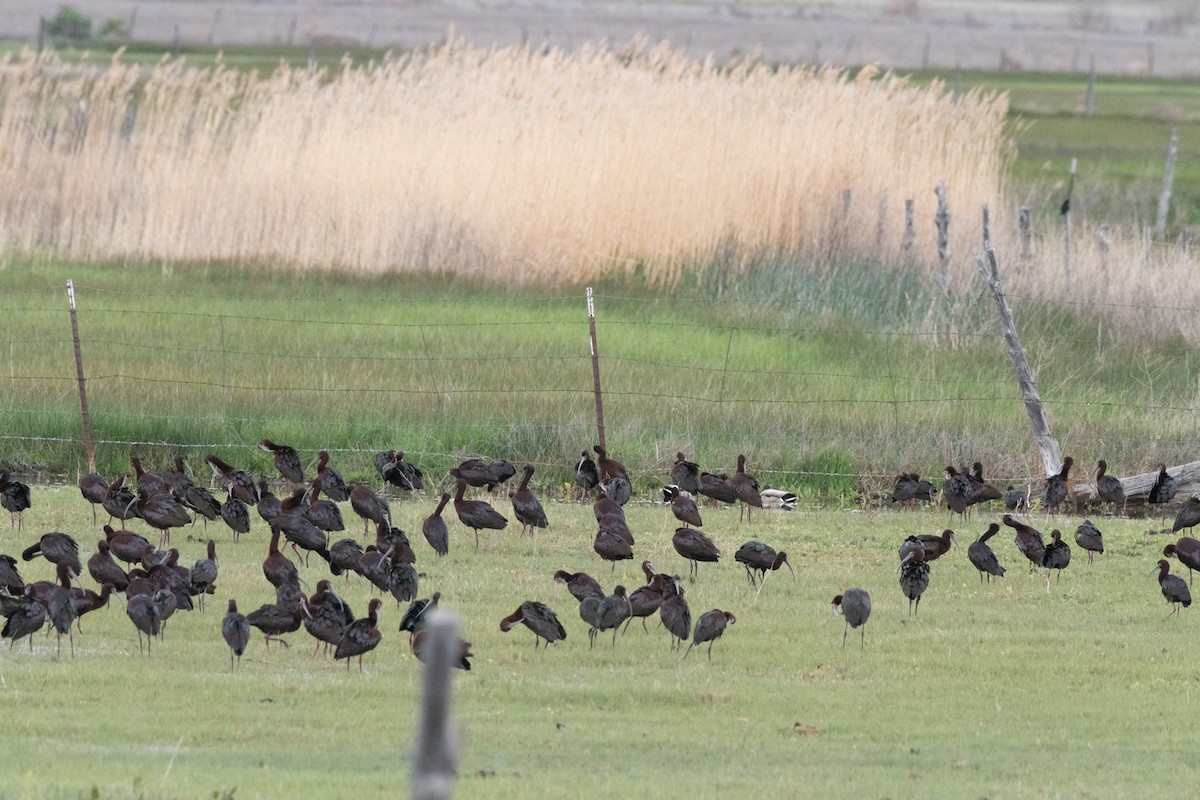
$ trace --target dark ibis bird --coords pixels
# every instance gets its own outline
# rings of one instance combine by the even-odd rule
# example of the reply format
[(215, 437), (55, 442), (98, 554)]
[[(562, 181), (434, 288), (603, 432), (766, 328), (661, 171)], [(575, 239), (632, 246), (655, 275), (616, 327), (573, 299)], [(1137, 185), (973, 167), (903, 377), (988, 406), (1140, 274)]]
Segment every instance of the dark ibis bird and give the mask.
[(1043, 487), (1042, 498), (1043, 508), (1048, 512), (1053, 512), (1069, 501), (1073, 502), (1072, 492), (1073, 485), (1069, 477), (1070, 470), (1073, 465), (1073, 457), (1068, 457), (1063, 460), (1060, 472), (1047, 478)]
[(316, 471), (316, 479), (322, 492), (331, 500), (338, 502), (346, 502), (349, 498), (347, 485), (339, 472), (328, 466), (329, 454), (325, 449), (318, 452)]
[(304, 514), (318, 529), (327, 532), (339, 532), (344, 530), (344, 523), (339, 507), (331, 500), (324, 500), (319, 498), (320, 484), (315, 478), (311, 483), (307, 496), (307, 505), (301, 509)]
[(480, 459), (471, 458), (462, 462), (448, 474), (457, 479), (461, 478), (470, 486), (477, 488), (483, 488), (489, 493), (517, 473), (514, 466), (509, 462), (499, 458), (486, 463)]
[(106, 583), (101, 585), (99, 593), (87, 588), (74, 588), (70, 590), (74, 599), (76, 610), (76, 630), (81, 633), (81, 618), (85, 615), (108, 605), (111, 594), (116, 590), (112, 583)]
[(389, 591), (388, 582), (391, 569), (390, 551), (380, 551), (376, 545), (372, 544), (367, 546), (360, 561), (360, 573), (374, 586), (384, 592)]
[(204, 609), (204, 596), (215, 592), (215, 583), (219, 574), (215, 540), (208, 540), (206, 550), (206, 557), (195, 560), (189, 570), (189, 583), (192, 592), (199, 596), (199, 608), (202, 613)]
[(140, 564), (144, 556), (148, 553), (154, 552), (154, 548), (145, 538), (138, 534), (127, 530), (118, 531), (106, 524), (103, 528), (110, 551), (118, 559), (129, 564)]
[(909, 600), (909, 614), (919, 613), (919, 604), (924, 592), (928, 587), (930, 576), (930, 569), (924, 559), (923, 552), (914, 550), (906, 555), (905, 559), (901, 563), (899, 583), (903, 593)]
[(258, 501), (258, 495), (257, 486), (249, 473), (231, 466), (216, 456), (211, 454), (206, 456), (205, 461), (213, 471), (215, 477), (221, 480), (223, 486), (238, 499), (248, 505), (256, 505)]
[(678, 521), (688, 526), (702, 527), (703, 522), (693, 496), (685, 491), (679, 486), (672, 484), (663, 487), (664, 501), (670, 503), (672, 513)]
[(989, 584), (992, 576), (1003, 577), (1006, 569), (1000, 565), (988, 542), (999, 530), (999, 524), (991, 523), (983, 534), (968, 547), (968, 558), (979, 572), (981, 581), (982, 582), (986, 574)]
[(0, 506), (10, 512), (10, 528), (20, 530), (23, 512), (31, 506), (31, 497), (30, 488), (27, 484), (14, 480), (8, 470), (0, 469)]
[(700, 471), (697, 463), (687, 460), (683, 452), (677, 452), (675, 461), (670, 472), (670, 482), (682, 491), (694, 496), (699, 493), (699, 479)]
[[(746, 460), (744, 455), (738, 454), (736, 472), (729, 480), (730, 485), (733, 489), (739, 501), (744, 505), (747, 521), (751, 520), (750, 515), (754, 507), (763, 508), (763, 502), (757, 479), (753, 476), (746, 473), (745, 468)], [(742, 507), (739, 506), (739, 523), (741, 519)]]
[(406, 534), (402, 529), (384, 524), (377, 525), (375, 544), (378, 550), (391, 553), (391, 560), (409, 563), (416, 563), (416, 555)]
[(968, 506), (981, 504), (989, 501), (1003, 499), (1000, 491), (984, 480), (982, 462), (975, 461), (968, 476), (970, 489), (968, 495)]
[(88, 558), (87, 569), (90, 576), (100, 585), (107, 583), (113, 584), (118, 591), (124, 591), (128, 584), (129, 579), (126, 571), (119, 566), (113, 557), (109, 543), (105, 538), (97, 541), (97, 551)]
[(351, 486), (350, 495), (351, 508), (364, 520), (364, 537), (368, 531), (368, 523), (373, 522), (377, 525), (389, 522), (390, 518), (390, 509), (387, 502), (373, 491), (369, 486), (360, 483)]
[(440, 592), (436, 592), (429, 598), (414, 599), (410, 604), (401, 618), (399, 626), (399, 632), (410, 632), (410, 638), (424, 624), (427, 614), (438, 606), (441, 596)]
[(1015, 530), (1014, 542), (1021, 552), (1030, 562), (1030, 572), (1042, 565), (1045, 549), (1044, 539), (1040, 531), (1019, 521), (1007, 514), (1002, 517), (1003, 524)]
[(1075, 542), (1088, 553), (1088, 563), (1091, 564), (1096, 553), (1104, 554), (1104, 545), (1102, 532), (1089, 520), (1085, 520), (1075, 531)]
[(666, 585), (668, 581), (667, 576), (659, 574), (650, 578), (648, 583), (629, 594), (630, 610), (630, 618), (626, 621), (624, 630), (627, 630), (633, 619), (641, 618), (644, 632), (648, 633), (645, 620), (659, 610), (663, 598)]
[(57, 532), (50, 532), (41, 536), (38, 542), (25, 549), (22, 553), (23, 561), (30, 561), (40, 555), (52, 564), (65, 566), (71, 571), (72, 577), (77, 577), (82, 574), (82, 568), (78, 553), (78, 546), (74, 539), (65, 533)]
[(748, 580), (752, 587), (757, 586), (756, 573), (765, 582), (766, 572), (777, 570), (782, 566), (787, 566), (795, 581), (795, 575), (785, 551), (777, 552), (767, 544), (757, 540), (751, 540), (744, 543), (735, 554), (735, 561), (744, 565)]
[(616, 516), (624, 520), (625, 517), (624, 510), (621, 506), (608, 497), (602, 496), (597, 499), (593, 505), (593, 511), (596, 521), (599, 522), (606, 516)]
[(450, 494), (444, 492), (440, 498), (438, 504), (432, 514), (425, 518), (422, 524), (422, 533), (426, 541), (439, 557), (447, 555), (449, 550), (448, 529), (442, 515), (443, 510), (451, 498)]
[(416, 598), (419, 586), (419, 575), (410, 562), (399, 560), (394, 554), (390, 560), (386, 584), (387, 590), (396, 599), (398, 608), (401, 603), (410, 601)]
[(230, 649), (231, 673), (234, 668), (234, 660), (236, 656), (238, 666), (240, 666), (240, 659), (249, 643), (250, 633), (250, 627), (246, 617), (238, 611), (236, 600), (231, 598), (228, 602), (227, 613), (223, 618), (221, 628), (223, 637)]
[(330, 646), (335, 647), (341, 642), (345, 629), (354, 622), (355, 618), (349, 606), (333, 589), (329, 580), (323, 579), (316, 584), (316, 591), (307, 599), (307, 613), (303, 620), (304, 629), (318, 641), (313, 653), (314, 657), (323, 645), (327, 652)]
[(350, 572), (361, 573), (361, 563), (364, 552), (362, 545), (352, 538), (345, 538), (333, 543), (330, 547), (331, 564), (335, 566), (341, 571), (347, 574), (348, 581)]
[(567, 632), (552, 609), (542, 603), (535, 601), (525, 601), (518, 609), (500, 621), (500, 630), (506, 633), (519, 624), (525, 625), (535, 635), (535, 650), (537, 650), (539, 643), (544, 640), (547, 648), (554, 642), (565, 640)]
[(612, 566), (610, 574), (615, 573), (615, 566), (618, 561), (633, 559), (632, 548), (628, 541), (616, 532), (602, 528), (597, 533), (593, 542), (593, 550), (603, 559), (611, 562)]
[(846, 623), (843, 636), (843, 646), (844, 648), (849, 628), (857, 629), (862, 628), (860, 632), (860, 647), (865, 646), (865, 625), (869, 618), (871, 611), (871, 600), (868, 592), (860, 588), (850, 588), (840, 595), (835, 596), (831, 603), (831, 608), (844, 617)]
[(611, 629), (614, 631), (613, 636), (613, 644), (615, 645), (617, 630), (631, 615), (631, 605), (627, 595), (626, 588), (622, 585), (617, 585), (612, 594), (600, 601), (596, 607), (594, 633), (590, 633), (593, 639), (598, 633)]
[(1107, 462), (1102, 459), (1097, 462), (1096, 483), (1096, 492), (1101, 501), (1113, 503), (1113, 514), (1123, 513), (1126, 501), (1126, 497), (1122, 483), (1118, 478), (1107, 474)]
[(597, 455), (597, 466), (600, 478), (599, 484), (606, 496), (621, 506), (625, 505), (631, 497), (632, 487), (625, 464), (608, 457), (606, 448), (601, 445), (596, 445), (592, 448)]
[(1009, 485), (1004, 493), (1004, 504), (1006, 511), (1013, 512), (1017, 512), (1028, 511), (1030, 507), (1029, 494), (1029, 488), (1022, 490)]
[(31, 583), (25, 587), (23, 593), (18, 600), (12, 604), (11, 611), (6, 610), (7, 617), (2, 630), (2, 637), (10, 640), (10, 650), (20, 638), (28, 636), (29, 640), (30, 652), (33, 650), (33, 634), (40, 630), (45, 624), (47, 616), (46, 607), (37, 599), (34, 587)]
[(268, 553), (262, 564), (262, 570), (268, 582), (277, 587), (287, 584), (297, 585), (299, 581), (298, 571), (294, 563), (289, 560), (279, 549), (281, 530), (273, 526), (268, 546)]
[(553, 577), (555, 582), (566, 586), (571, 594), (576, 600), (581, 601), (591, 596), (603, 599), (606, 595), (599, 583), (591, 576), (584, 572), (570, 573), (564, 570), (557, 570)]
[(1175, 496), (1177, 492), (1176, 481), (1168, 472), (1165, 464), (1159, 463), (1158, 468), (1158, 475), (1148, 494), (1148, 502), (1152, 504), (1160, 504), (1170, 502)]
[[(279, 530), (291, 545), (294, 553), (299, 554), (298, 548), (306, 550), (304, 558), (307, 566), (308, 553), (315, 552), (328, 563), (332, 563), (328, 548), (328, 535), (312, 523), (298, 507), (299, 498), (295, 495), (283, 501), (283, 511), (271, 524), (271, 531)], [(296, 505), (289, 507), (289, 501), (296, 501)]]
[(17, 561), (12, 557), (6, 554), (0, 554), (0, 597), (5, 592), (12, 596), (17, 596), (23, 591), (25, 584), (17, 568)]
[(613, 534), (618, 536), (626, 542), (631, 548), (635, 543), (634, 538), (626, 522), (623, 514), (608, 514), (601, 517), (598, 522), (599, 530), (607, 534)]
[(408, 491), (419, 490), (423, 488), (423, 472), (411, 462), (405, 460), (403, 451), (391, 450), (375, 454), (375, 463), (377, 470), (383, 479), (389, 484)]
[(584, 496), (599, 485), (600, 479), (598, 468), (586, 450), (583, 450), (579, 460), (576, 464), (574, 480), (575, 485), (579, 487)]
[(924, 545), (916, 535), (909, 535), (902, 543), (898, 551), (899, 558), (903, 562), (910, 553), (915, 552), (923, 558), (925, 553)]
[(205, 520), (205, 528), (208, 521), (223, 517), (221, 505), (209, 490), (192, 484), (186, 487), (182, 493), (175, 492), (185, 506)]
[(103, 477), (96, 473), (90, 473), (80, 477), (79, 486), (82, 496), (91, 504), (93, 516), (93, 525), (97, 524), (96, 511), (96, 506), (103, 504), (108, 492), (109, 484)]
[(297, 451), (291, 446), (276, 443), (264, 438), (259, 443), (259, 448), (264, 451), (272, 453), (275, 466), (282, 477), (293, 485), (299, 485), (306, 482), (300, 457)]
[(971, 486), (969, 476), (956, 470), (953, 466), (946, 466), (944, 473), (944, 478), (942, 490), (946, 504), (952, 516), (956, 514), (963, 518), (969, 505)]
[(713, 609), (701, 615), (697, 620), (693, 633), (693, 640), (684, 655), (685, 659), (693, 646), (709, 642), (708, 657), (711, 662), (712, 643), (721, 637), (728, 626), (736, 623), (736, 618), (732, 613), (718, 609)]
[(668, 580), (659, 609), (660, 618), (663, 625), (672, 636), (672, 650), (682, 646), (682, 642), (690, 637), (692, 625), (691, 613), (678, 577), (673, 577)]
[(1061, 579), (1062, 570), (1069, 565), (1071, 557), (1071, 550), (1068, 544), (1061, 539), (1061, 533), (1057, 528), (1051, 531), (1052, 541), (1046, 545), (1043, 557), (1042, 566), (1046, 568), (1047, 591), (1049, 591), (1049, 581), (1051, 570), (1059, 569), (1058, 579)]
[(114, 518), (124, 521), (130, 519), (138, 518), (138, 513), (134, 504), (135, 497), (131, 490), (124, 486), (126, 476), (122, 475), (116, 480), (110, 484), (104, 500), (102, 502), (102, 506), (109, 515), (109, 522)]
[(1193, 496), (1180, 505), (1172, 527), (1172, 533), (1187, 529), (1189, 531), (1198, 524), (1200, 524), (1200, 497)]
[(346, 627), (334, 653), (334, 660), (347, 659), (347, 670), (352, 658), (356, 656), (362, 672), (362, 658), (364, 654), (376, 648), (380, 642), (382, 637), (378, 625), (379, 611), (383, 601), (373, 597), (368, 604), (367, 617), (356, 620)]
[(689, 578), (693, 580), (698, 576), (698, 566), (699, 562), (716, 563), (719, 559), (719, 550), (708, 536), (698, 529), (688, 528), (677, 528), (672, 538), (672, 543), (677, 553), (689, 561)]
[(910, 537), (920, 543), (924, 549), (923, 560), (928, 563), (940, 557), (949, 551), (954, 542), (954, 532), (950, 529), (944, 529), (941, 535), (926, 534)]
[(1191, 537), (1181, 537), (1175, 543), (1166, 545), (1163, 550), (1163, 555), (1167, 557), (1176, 556), (1182, 564), (1189, 568), (1189, 586), (1191, 582), (1193, 571), (1200, 570), (1200, 541)]
[(150, 526), (160, 531), (160, 548), (170, 543), (170, 528), (186, 526), (193, 521), (187, 512), (187, 508), (181, 502), (168, 492), (164, 492), (151, 495), (140, 489), (136, 493), (135, 504), (139, 515)]
[[(290, 601), (291, 590), (298, 592), (293, 585), (285, 584), (276, 588), (277, 602), (273, 604), (265, 604), (247, 615), (247, 623), (264, 634), (264, 644), (269, 650), (269, 642), (274, 639), (286, 647), (290, 646), (279, 636), (297, 631), (300, 627), (302, 618), (307, 612), (306, 599), (300, 594), (300, 602)], [(371, 602), (380, 602), (377, 599)]]
[(265, 478), (258, 481), (258, 489), (259, 499), (256, 505), (256, 509), (261, 519), (269, 525), (282, 511), (281, 499), (272, 493)]
[[(459, 637), (453, 651), (451, 667), (469, 672), (472, 667), (470, 660), (474, 655), (471, 651), (471, 643), (464, 640)], [(428, 654), (426, 650), (428, 643), (428, 634), (425, 626), (419, 626), (410, 639), (410, 650), (416, 658), (424, 663)]]
[(737, 502), (738, 496), (730, 482), (727, 475), (702, 472), (699, 478), (699, 485), (698, 492), (714, 501), (729, 504)]
[(1169, 573), (1170, 566), (1168, 560), (1162, 559), (1157, 562), (1158, 572), (1158, 580), (1163, 596), (1172, 606), (1172, 612), (1167, 617), (1178, 613), (1181, 607), (1188, 607), (1191, 603), (1190, 591), (1187, 583), (1179, 577)]
[(136, 594), (128, 598), (126, 611), (138, 634), (139, 653), (142, 649), (142, 634), (146, 634), (147, 640), (146, 651), (148, 655), (151, 648), (151, 640), (161, 632), (161, 624), (159, 611), (151, 594)]
[(890, 502), (894, 505), (911, 505), (919, 501), (931, 501), (937, 490), (930, 481), (922, 479), (917, 473), (901, 473), (895, 477), (892, 492), (890, 496)]
[(132, 456), (131, 461), (134, 471), (137, 490), (143, 491), (148, 495), (152, 495), (170, 491), (167, 481), (163, 476), (144, 470), (140, 457)]
[(233, 493), (229, 493), (225, 502), (220, 507), (220, 517), (233, 532), (235, 544), (239, 539), (241, 535), (249, 532), (251, 521), (248, 506), (236, 497)]
[(531, 477), (534, 473), (534, 466), (526, 465), (522, 470), (522, 476), (516, 489), (510, 496), (515, 516), (522, 525), (522, 536), (527, 532), (532, 536), (535, 528), (546, 528), (548, 524), (546, 515), (540, 502), (528, 485)]
[(507, 525), (507, 519), (493, 508), (488, 502), (479, 500), (465, 500), (464, 495), (467, 483), (459, 477), (456, 481), (456, 491), (453, 501), (456, 514), (462, 524), (474, 530), (477, 551), (479, 542), (478, 535), (480, 529), (490, 529), (497, 530), (504, 529)]
[(78, 616), (78, 612), (70, 582), (73, 577), (66, 567), (60, 565), (57, 570), (59, 583), (50, 593), (46, 604), (47, 616), (56, 634), (56, 655), (61, 655), (61, 635), (68, 635), (71, 655), (74, 656), (73, 639), (73, 626)]

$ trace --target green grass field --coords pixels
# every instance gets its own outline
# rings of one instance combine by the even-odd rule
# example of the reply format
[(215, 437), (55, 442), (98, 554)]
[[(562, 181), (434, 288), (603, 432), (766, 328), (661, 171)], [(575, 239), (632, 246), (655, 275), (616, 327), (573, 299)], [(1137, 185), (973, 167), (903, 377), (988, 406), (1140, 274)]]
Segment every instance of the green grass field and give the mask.
[[(725, 797), (767, 793), (785, 797), (1118, 797), (1189, 793), (1192, 775), (1178, 767), (1198, 745), (1189, 696), (1198, 649), (1192, 608), (1172, 620), (1150, 571), (1168, 537), (1146, 535), (1164, 523), (1097, 518), (1109, 551), (1090, 567), (1077, 547), (1070, 568), (1047, 590), (1043, 574), (1029, 575), (1007, 528), (992, 543), (1009, 575), (988, 587), (966, 560), (965, 549), (997, 511), (959, 527), (959, 547), (935, 563), (919, 615), (911, 618), (897, 584), (896, 548), (906, 534), (940, 531), (947, 519), (941, 511), (764, 513), (739, 526), (734, 510), (702, 510), (724, 558), (684, 586), (694, 617), (715, 606), (738, 615), (708, 659), (699, 651), (682, 661), (657, 623), (589, 648), (572, 598), (550, 578), (556, 569), (587, 570), (605, 585), (641, 586), (637, 561), (620, 564), (614, 577), (590, 548), (594, 527), (589, 506), (548, 504), (551, 528), (524, 542), (515, 529), (486, 534), (481, 552), (472, 551), (470, 533), (451, 517), (451, 555), (438, 561), (416, 531), (433, 502), (425, 498), (392, 504), (399, 525), (414, 534), (424, 597), (437, 590), (459, 614), (475, 655), (473, 671), (455, 676), (454, 716), (462, 741), (457, 794), (463, 797), (628, 797), (649, 790), (662, 797)], [(256, 516), (253, 532), (234, 546), (228, 531), (214, 525), (222, 574), (205, 613), (177, 614), (150, 656), (140, 655), (122, 600), (85, 618), (74, 656), (55, 657), (52, 637), (0, 651), (0, 687), (9, 735), (0, 769), (0, 796), (18, 798), (393, 797), (407, 792), (420, 669), (396, 628), (400, 614), (389, 597), (379, 623), (385, 638), (360, 672), (312, 655), (312, 639), (300, 631), (288, 651), (254, 641), (234, 674), (218, 629), (227, 597), (248, 611), (273, 598), (259, 568), (267, 529)], [(3, 533), (2, 551), (14, 554), (45, 529), (72, 532), (86, 557), (96, 545), (86, 503), (70, 488), (37, 490), (22, 534)], [(663, 505), (630, 506), (636, 558), (684, 575), (687, 565), (670, 547), (674, 521)], [(554, 607), (569, 632), (565, 642), (535, 654), (528, 630), (500, 633), (497, 622), (528, 598)], [(788, 551), (799, 580), (773, 572), (756, 598), (731, 554), (749, 537)], [(842, 619), (830, 615), (829, 599), (849, 586), (864, 586), (874, 598), (864, 649), (853, 639), (842, 649)], [(203, 555), (202, 530), (175, 533), (185, 564)], [(357, 577), (341, 590), (360, 616), (365, 611), (368, 584)], [(51, 577), (46, 562), (21, 564), (26, 581)], [(1032, 524), (1072, 532), (1080, 518), (1038, 519)], [(315, 565), (300, 570), (311, 587), (325, 572)]]

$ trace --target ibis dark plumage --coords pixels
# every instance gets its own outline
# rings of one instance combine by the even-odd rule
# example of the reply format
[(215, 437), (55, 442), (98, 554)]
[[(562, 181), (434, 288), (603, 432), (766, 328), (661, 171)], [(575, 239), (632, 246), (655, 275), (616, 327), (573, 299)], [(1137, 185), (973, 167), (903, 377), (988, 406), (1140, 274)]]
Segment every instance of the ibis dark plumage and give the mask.
[(1088, 563), (1091, 564), (1096, 553), (1104, 554), (1104, 545), (1102, 532), (1089, 520), (1085, 520), (1076, 530), (1074, 536), (1076, 543), (1088, 553)]
[(988, 542), (999, 530), (999, 524), (991, 523), (983, 534), (968, 547), (968, 558), (979, 572), (981, 583), (985, 576), (990, 584), (992, 576), (1003, 577), (1005, 573), (1004, 567), (1000, 565)]
[(234, 660), (236, 656), (238, 666), (240, 666), (240, 659), (248, 644), (250, 636), (250, 626), (245, 616), (238, 611), (236, 600), (232, 599), (228, 601), (227, 613), (222, 621), (222, 635), (230, 650), (231, 672), (234, 668)]
[(1178, 613), (1181, 607), (1188, 607), (1191, 603), (1191, 597), (1188, 584), (1179, 577), (1169, 573), (1170, 566), (1168, 560), (1162, 559), (1157, 562), (1158, 572), (1158, 580), (1163, 597), (1172, 605), (1172, 612), (1167, 617)]
[(782, 566), (787, 566), (795, 581), (795, 575), (785, 551), (776, 552), (773, 548), (758, 540), (751, 540), (744, 543), (735, 554), (735, 561), (744, 565), (748, 580), (752, 587), (757, 585), (756, 575), (765, 580), (766, 572), (777, 570)]
[(565, 640), (567, 633), (555, 614), (549, 607), (542, 603), (535, 601), (526, 601), (513, 613), (501, 620), (500, 625), (501, 632), (508, 632), (518, 624), (522, 624), (535, 634), (535, 651), (540, 642), (544, 640), (547, 648), (554, 642)]
[(1043, 537), (1040, 531), (1028, 525), (1017, 520), (1010, 515), (1006, 514), (1001, 519), (1006, 526), (1013, 528), (1015, 532), (1014, 541), (1019, 550), (1030, 561), (1030, 572), (1043, 565), (1043, 558), (1046, 550)]
[(672, 538), (672, 543), (677, 553), (689, 561), (689, 577), (694, 580), (698, 575), (698, 566), (700, 562), (714, 563), (719, 560), (720, 552), (711, 539), (702, 530), (691, 528), (677, 528)]
[(708, 642), (708, 657), (711, 662), (712, 644), (723, 635), (726, 628), (736, 622), (736, 618), (732, 613), (718, 609), (713, 609), (701, 615), (697, 621), (693, 633), (693, 640), (684, 655), (685, 659), (693, 646)]
[(865, 625), (869, 618), (871, 611), (871, 600), (868, 592), (860, 588), (850, 588), (840, 595), (835, 596), (830, 604), (832, 608), (843, 616), (846, 623), (843, 636), (843, 646), (844, 648), (849, 628), (857, 629), (862, 628), (860, 632), (860, 646), (865, 646)]

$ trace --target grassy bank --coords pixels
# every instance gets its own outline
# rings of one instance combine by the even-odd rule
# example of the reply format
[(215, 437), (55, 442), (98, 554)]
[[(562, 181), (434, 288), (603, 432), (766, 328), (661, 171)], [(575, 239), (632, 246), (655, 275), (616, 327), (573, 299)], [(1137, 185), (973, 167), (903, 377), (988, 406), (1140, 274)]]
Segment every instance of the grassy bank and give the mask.
[[(482, 552), (472, 552), (469, 533), (451, 518), (451, 555), (436, 561), (423, 541), (415, 541), (424, 597), (437, 590), (460, 615), (475, 654), (473, 671), (455, 675), (454, 719), (461, 738), (458, 797), (629, 797), (651, 785), (663, 797), (719, 797), (773, 791), (785, 797), (886, 796), (1123, 797), (1148, 791), (1186, 795), (1190, 773), (1161, 767), (1197, 747), (1187, 689), (1197, 649), (1192, 608), (1171, 621), (1150, 571), (1165, 538), (1145, 536), (1145, 522), (1099, 520), (1110, 551), (1089, 568), (1080, 552), (1048, 593), (1041, 574), (1030, 576), (1007, 533), (992, 542), (1009, 575), (990, 586), (981, 583), (963, 553), (991, 515), (959, 529), (960, 547), (935, 563), (919, 616), (910, 618), (896, 579), (896, 548), (905, 535), (941, 530), (945, 514), (828, 512), (759, 515), (739, 528), (734, 511), (704, 511), (706, 527), (724, 555), (684, 588), (694, 616), (715, 606), (735, 613), (738, 621), (712, 649), (681, 660), (652, 620), (649, 636), (635, 626), (616, 642), (602, 635), (592, 651), (567, 591), (550, 580), (555, 569), (587, 570), (606, 586), (642, 584), (633, 561), (610, 571), (589, 549), (594, 529), (590, 507), (547, 506), (552, 526), (532, 546), (511, 530), (486, 536)], [(206, 613), (177, 614), (149, 657), (141, 656), (122, 602), (85, 618), (74, 656), (54, 657), (53, 637), (2, 651), (0, 687), (11, 735), (0, 770), (5, 796), (132, 798), (394, 796), (406, 793), (420, 676), (389, 598), (381, 615), (382, 644), (365, 659), (365, 673), (315, 657), (307, 634), (292, 634), (290, 651), (253, 640), (239, 672), (232, 674), (218, 627), (227, 597), (248, 611), (271, 598), (260, 571), (267, 533), (256, 516), (254, 530), (235, 547), (226, 531), (213, 527), (222, 573)], [(3, 552), (14, 552), (41, 530), (70, 530), (87, 556), (95, 543), (87, 507), (73, 488), (36, 491), (23, 535), (3, 533)], [(662, 506), (630, 506), (636, 556), (674, 573), (687, 568), (668, 542), (674, 523)], [(497, 622), (528, 598), (550, 603), (568, 630), (567, 641), (537, 654), (524, 627), (502, 635)], [(787, 550), (799, 579), (773, 572), (757, 599), (730, 555), (752, 536)], [(855, 584), (869, 589), (874, 603), (863, 650), (854, 639), (842, 649), (842, 619), (829, 615), (829, 598)], [(414, 533), (433, 502), (395, 502), (396, 523)], [(361, 617), (369, 594), (358, 577), (340, 590)], [(188, 564), (204, 550), (181, 532), (173, 537)], [(50, 577), (46, 563), (21, 564), (26, 581)], [(315, 564), (300, 571), (311, 586), (325, 572)], [(1052, 524), (1071, 532), (1080, 520), (1061, 518)]]

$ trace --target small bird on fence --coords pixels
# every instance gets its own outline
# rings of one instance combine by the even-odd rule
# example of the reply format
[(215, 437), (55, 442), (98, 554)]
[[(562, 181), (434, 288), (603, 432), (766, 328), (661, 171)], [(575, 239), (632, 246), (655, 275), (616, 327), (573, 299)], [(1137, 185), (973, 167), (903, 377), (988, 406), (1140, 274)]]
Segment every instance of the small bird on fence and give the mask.
[(865, 647), (865, 625), (869, 618), (871, 611), (871, 600), (867, 591), (860, 588), (849, 588), (844, 593), (834, 597), (831, 603), (831, 609), (836, 613), (843, 615), (846, 623), (843, 636), (843, 646), (844, 648), (849, 628), (857, 629), (862, 628), (860, 632), (860, 647)]
[(1085, 520), (1075, 531), (1075, 542), (1088, 553), (1088, 564), (1091, 564), (1096, 553), (1104, 554), (1103, 534), (1090, 520)]
[(22, 516), (24, 511), (31, 507), (31, 498), (30, 487), (26, 484), (12, 479), (9, 470), (0, 469), (0, 506), (10, 512), (10, 528), (20, 530), (22, 526)]
[(1157, 562), (1158, 572), (1158, 580), (1162, 594), (1167, 601), (1172, 604), (1172, 610), (1168, 617), (1177, 614), (1181, 607), (1188, 607), (1191, 603), (1191, 597), (1188, 585), (1180, 577), (1169, 574), (1169, 561), (1162, 559)]
[(1096, 485), (1096, 492), (1101, 501), (1113, 503), (1113, 514), (1124, 513), (1126, 497), (1121, 481), (1113, 476), (1106, 474), (1108, 464), (1102, 459), (1097, 462)]
[(999, 531), (999, 524), (991, 523), (983, 534), (973, 543), (968, 548), (968, 558), (980, 573), (981, 583), (986, 575), (989, 584), (992, 576), (1003, 577), (1006, 571), (999, 563), (993, 551), (986, 542)]
[(1043, 488), (1042, 499), (1043, 508), (1048, 512), (1053, 513), (1062, 505), (1072, 499), (1072, 494), (1073, 485), (1069, 477), (1069, 472), (1073, 464), (1073, 457), (1067, 457), (1063, 461), (1060, 471), (1055, 475), (1048, 477)]
[(708, 657), (711, 662), (712, 644), (723, 635), (726, 628), (736, 622), (736, 618), (732, 613), (718, 609), (713, 609), (701, 615), (697, 621), (693, 633), (693, 640), (684, 655), (684, 659), (688, 656), (692, 647), (698, 644), (709, 643), (708, 652)]
[(544, 639), (547, 648), (554, 642), (565, 640), (567, 633), (555, 614), (548, 606), (536, 601), (525, 601), (516, 611), (501, 620), (500, 631), (507, 633), (518, 624), (522, 624), (535, 634), (535, 651)]

